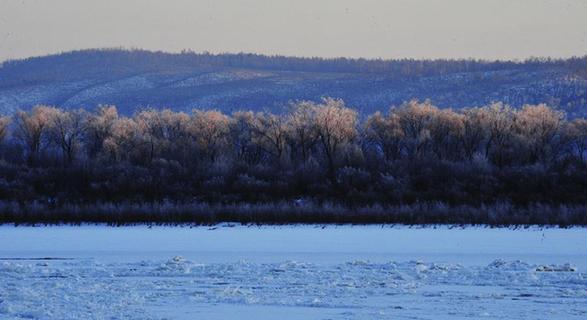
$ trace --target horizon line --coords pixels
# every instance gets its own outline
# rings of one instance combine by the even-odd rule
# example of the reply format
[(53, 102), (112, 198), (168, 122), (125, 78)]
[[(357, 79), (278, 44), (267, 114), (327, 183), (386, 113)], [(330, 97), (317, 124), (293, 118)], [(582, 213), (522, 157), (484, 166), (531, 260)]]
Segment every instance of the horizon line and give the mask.
[(469, 57), (455, 57), (451, 58), (433, 57), (424, 58), (406, 57), (389, 58), (375, 57), (330, 56), (315, 56), (293, 55), (274, 53), (248, 52), (242, 51), (238, 52), (230, 51), (196, 51), (189, 48), (185, 48), (178, 51), (171, 50), (169, 51), (148, 49), (144, 48), (120, 46), (118, 47), (103, 47), (83, 48), (49, 53), (18, 58), (11, 58), (0, 60), (0, 67), (5, 63), (20, 62), (32, 59), (42, 58), (56, 56), (73, 53), (96, 51), (127, 51), (125, 52), (139, 51), (153, 53), (160, 53), (172, 55), (192, 54), (197, 55), (204, 55), (208, 54), (213, 56), (232, 55), (255, 55), (265, 57), (278, 57), (294, 59), (309, 59), (337, 60), (342, 59), (360, 61), (360, 60), (371, 61), (382, 61), (386, 62), (403, 61), (409, 60), (414, 61), (469, 61), (491, 63), (497, 62), (506, 63), (522, 63), (536, 61), (542, 62), (553, 61), (561, 61), (575, 59), (587, 59), (587, 52), (583, 55), (575, 55), (563, 57), (539, 56), (530, 56), (523, 58), (515, 58), (511, 59), (505, 58), (497, 58), (493, 59)]

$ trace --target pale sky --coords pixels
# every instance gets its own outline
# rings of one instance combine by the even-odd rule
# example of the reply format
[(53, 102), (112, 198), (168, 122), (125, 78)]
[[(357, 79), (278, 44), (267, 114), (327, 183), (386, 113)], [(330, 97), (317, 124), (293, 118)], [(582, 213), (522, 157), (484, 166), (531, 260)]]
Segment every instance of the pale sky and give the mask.
[(587, 55), (587, 0), (294, 0), (290, 1), (282, 0), (0, 0), (0, 61), (84, 48), (133, 47), (174, 52), (189, 49), (199, 52), (246, 52), (302, 56), (388, 58), (458, 58), (517, 59), (535, 56), (565, 57)]

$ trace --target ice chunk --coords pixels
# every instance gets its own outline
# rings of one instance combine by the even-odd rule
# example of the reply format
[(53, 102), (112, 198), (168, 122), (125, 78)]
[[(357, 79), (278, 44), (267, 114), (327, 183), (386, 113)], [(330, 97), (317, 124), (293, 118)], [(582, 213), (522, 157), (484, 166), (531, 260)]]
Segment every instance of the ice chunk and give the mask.
[(539, 272), (576, 272), (577, 268), (568, 263), (561, 265), (540, 265), (536, 267), (536, 271)]

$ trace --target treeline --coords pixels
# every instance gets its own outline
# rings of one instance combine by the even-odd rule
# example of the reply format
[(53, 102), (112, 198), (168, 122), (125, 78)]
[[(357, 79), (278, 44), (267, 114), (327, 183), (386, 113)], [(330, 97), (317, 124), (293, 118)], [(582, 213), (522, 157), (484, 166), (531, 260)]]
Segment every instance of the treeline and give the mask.
[(303, 57), (295, 57), (246, 53), (198, 53), (190, 51), (184, 51), (180, 53), (153, 52), (139, 49), (127, 50), (120, 48), (112, 49), (91, 49), (67, 52), (49, 56), (7, 61), (3, 62), (0, 69), (1, 81), (7, 86), (46, 80), (83, 79), (99, 76), (114, 78), (148, 72), (186, 70), (205, 70), (209, 68), (244, 68), (286, 71), (315, 72), (366, 73), (384, 74), (389, 77), (403, 79), (471, 72), (486, 72), (491, 73), (502, 70), (522, 69), (529, 72), (552, 67), (565, 69), (570, 75), (587, 76), (587, 56), (564, 59), (540, 58), (533, 58), (520, 61), (495, 61), (468, 59), (369, 59)]
[[(93, 112), (38, 106), (0, 119), (0, 221), (93, 221), (130, 222), (144, 221), (175, 222), (213, 222), (227, 219), (248, 222), (295, 222), (513, 223), (586, 224), (587, 184), (587, 119), (566, 120), (563, 113), (543, 105), (529, 105), (517, 110), (500, 103), (460, 110), (440, 109), (428, 102), (412, 101), (362, 119), (341, 100), (327, 98), (320, 102), (292, 102), (289, 112), (282, 114), (239, 112), (228, 115), (212, 110), (195, 110), (190, 114), (168, 110), (145, 109), (129, 117), (119, 115), (115, 106), (100, 106)], [(148, 213), (148, 206), (161, 215)], [(199, 208), (191, 216), (189, 208)], [(236, 214), (238, 207), (244, 216)]]

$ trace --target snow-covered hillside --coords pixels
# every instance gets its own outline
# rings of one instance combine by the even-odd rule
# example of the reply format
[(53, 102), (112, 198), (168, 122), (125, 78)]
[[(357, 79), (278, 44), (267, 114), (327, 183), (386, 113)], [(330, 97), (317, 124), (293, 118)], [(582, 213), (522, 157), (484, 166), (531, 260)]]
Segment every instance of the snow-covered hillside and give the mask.
[(327, 226), (250, 227), (225, 225), (214, 227), (131, 227), (113, 228), (97, 226), (71, 227), (0, 227), (0, 319), (349, 319), (585, 319), (587, 311), (587, 229), (490, 229), (474, 227), (460, 228), (424, 228), (357, 226)]
[(170, 108), (177, 110), (190, 111), (194, 108), (216, 108), (228, 113), (240, 109), (283, 111), (290, 100), (310, 100), (317, 101), (326, 96), (344, 99), (351, 106), (366, 114), (386, 110), (391, 105), (397, 105), (412, 99), (431, 99), (437, 106), (458, 108), (483, 105), (495, 101), (502, 101), (517, 107), (526, 104), (546, 103), (563, 109), (573, 116), (587, 115), (587, 78), (584, 72), (587, 59), (581, 59), (545, 62), (530, 61), (524, 62), (488, 62), (468, 60), (441, 61), (419, 60), (309, 59), (241, 54), (212, 55), (206, 54), (171, 54), (159, 52), (114, 50), (85, 50), (0, 64), (0, 114), (10, 114), (19, 109), (27, 109), (36, 104), (58, 105), (68, 108), (92, 108), (100, 104), (116, 104), (121, 112), (128, 115), (143, 107)]

